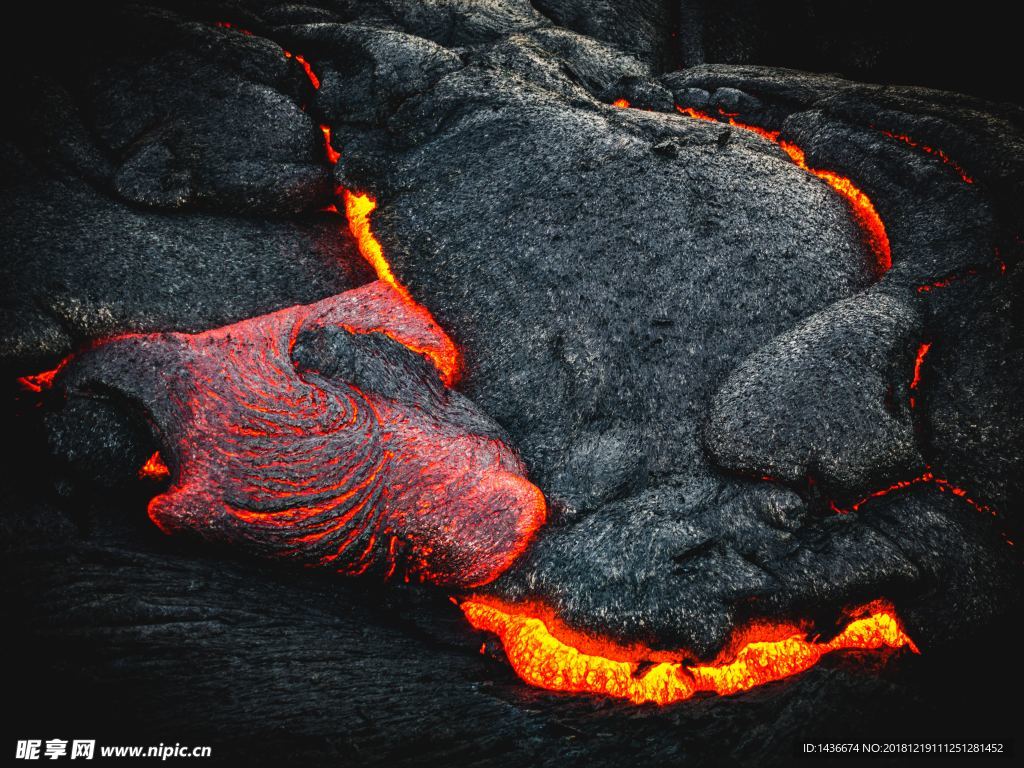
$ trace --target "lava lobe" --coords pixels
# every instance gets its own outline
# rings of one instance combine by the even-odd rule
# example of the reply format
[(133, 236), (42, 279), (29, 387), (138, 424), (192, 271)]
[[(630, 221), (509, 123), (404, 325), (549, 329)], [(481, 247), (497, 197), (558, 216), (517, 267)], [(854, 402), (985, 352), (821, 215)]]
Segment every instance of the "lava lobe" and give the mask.
[(517, 557), (546, 516), (543, 494), (525, 478), (523, 463), (506, 444), (500, 429), (460, 395), (445, 388), (430, 356), (451, 342), (435, 324), (409, 308), (393, 286), (378, 281), (310, 305), (298, 306), (198, 334), (172, 333), (122, 336), (71, 359), (57, 381), (71, 395), (117, 394), (141, 404), (155, 425), (171, 472), (171, 487), (150, 502), (149, 516), (165, 533), (191, 532), (205, 539), (240, 545), (258, 554), (287, 558), (349, 574), (399, 574), (452, 586), (473, 586), (491, 581)]

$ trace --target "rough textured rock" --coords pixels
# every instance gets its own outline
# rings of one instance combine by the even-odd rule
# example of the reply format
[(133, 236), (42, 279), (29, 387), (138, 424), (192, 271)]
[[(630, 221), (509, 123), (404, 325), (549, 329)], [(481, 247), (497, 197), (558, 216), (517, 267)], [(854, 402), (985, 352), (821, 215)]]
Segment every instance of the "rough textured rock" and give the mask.
[(675, 3), (665, 0), (599, 0), (595, 3), (581, 0), (535, 0), (534, 6), (558, 25), (609, 43), (660, 69), (670, 69), (672, 56), (671, 35), (676, 10)]
[[(113, 703), (103, 728), (119, 743), (189, 737), (266, 765), (301, 756), (316, 764), (457, 764), (786, 763), (796, 742), (837, 737), (921, 734), (998, 738), (1009, 714), (993, 691), (1017, 682), (1001, 651), (1020, 607), (1019, 537), (1022, 465), (1020, 287), (1024, 138), (1021, 108), (920, 88), (868, 86), (829, 76), (750, 66), (703, 65), (657, 77), (674, 55), (675, 6), (655, 3), (357, 2), (286, 4), (263, 1), (110, 10), (93, 35), (67, 34), (15, 70), (17, 115), (3, 124), (3, 228), (9, 256), (0, 312), (4, 368), (21, 377), (78, 352), (51, 389), (30, 379), (14, 396), (9, 430), (22, 449), (2, 486), (4, 655), (28, 697), (14, 725), (82, 721), (100, 697)], [(923, 656), (839, 655), (797, 678), (743, 695), (657, 710), (530, 690), (509, 672), (495, 639), (471, 632), (440, 590), (295, 573), (159, 534), (144, 516), (148, 500), (167, 488), (133, 479), (140, 463), (159, 447), (175, 473), (220, 425), (206, 403), (181, 409), (167, 394), (204, 374), (233, 416), (246, 410), (223, 354), (234, 347), (258, 372), (269, 363), (335, 391), (354, 385), (397, 405), (386, 425), (439, 421), (517, 450), (551, 512), (531, 547), (484, 591), (510, 601), (544, 601), (572, 628), (703, 660), (714, 656), (739, 626), (800, 618), (827, 637), (848, 607), (883, 596), (893, 601)], [(458, 344), (465, 361), (458, 392), (448, 392), (422, 360), (392, 340), (326, 324), (259, 358), (282, 328), (249, 339), (229, 323), (260, 329), (268, 314), (364, 294), (373, 275), (337, 212), (336, 184), (377, 197), (372, 225), (398, 279)], [(869, 197), (887, 229), (894, 267), (882, 276), (836, 175)], [(207, 490), (246, 495), (225, 480), (229, 462), (198, 461)], [(457, 463), (458, 445), (428, 440), (418, 447)], [(166, 509), (204, 527), (205, 503)], [(341, 156), (335, 169), (325, 156), (321, 124)], [(182, 331), (218, 341), (195, 353)], [(680, 115), (675, 104), (708, 113), (710, 120)], [(237, 531), (206, 537), (238, 545)]]
[(128, 331), (202, 330), (289, 305), (317, 300), (368, 281), (373, 276), (335, 214), (313, 213), (298, 219), (243, 219), (222, 215), (142, 212), (111, 199), (80, 179), (49, 176), (14, 150), (6, 165), (3, 213), (9, 269), (2, 290), (2, 367), (22, 375), (46, 367), (85, 341)]
[(756, 476), (767, 476), (789, 483), (798, 483), (811, 477), (836, 494), (866, 488), (882, 488), (904, 477), (916, 475), (921, 469), (908, 399), (914, 395), (909, 390), (921, 329), (913, 304), (873, 291), (837, 303), (769, 343), (741, 363), (714, 396), (704, 438), (706, 446), (718, 465)]

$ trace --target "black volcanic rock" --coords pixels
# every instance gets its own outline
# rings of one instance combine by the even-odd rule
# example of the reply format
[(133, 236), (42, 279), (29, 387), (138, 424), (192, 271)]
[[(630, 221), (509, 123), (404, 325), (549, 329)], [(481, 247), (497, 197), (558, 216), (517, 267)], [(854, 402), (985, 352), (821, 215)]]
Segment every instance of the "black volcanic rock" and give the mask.
[(10, 268), (1, 293), (6, 321), (2, 329), (3, 367), (18, 374), (31, 373), (61, 358), (86, 341), (128, 331), (173, 330), (194, 331), (221, 325), (284, 306), (316, 300), (371, 280), (373, 273), (361, 258), (341, 219), (335, 214), (315, 213), (296, 219), (240, 218), (223, 215), (139, 211), (113, 199), (78, 178), (51, 176), (12, 149), (6, 163), (3, 215)]
[(676, 4), (667, 0), (597, 0), (591, 3), (584, 0), (535, 0), (534, 6), (558, 25), (608, 43), (660, 69), (671, 69), (672, 50), (670, 30), (674, 28)]
[(33, 68), (13, 85), (19, 109), (4, 126), (2, 216), (8, 265), (0, 300), (3, 369), (21, 374), (52, 363), (86, 341), (127, 331), (202, 330), (296, 303), (307, 303), (367, 282), (374, 275), (358, 254), (341, 218), (314, 210), (333, 201), (333, 185), (320, 130), (299, 103), (312, 90), (297, 63), (286, 58), (276, 43), (237, 31), (180, 19), (169, 12), (137, 9), (118, 17), (133, 32), (110, 52), (103, 44), (110, 29), (83, 43), (74, 69)]
[(847, 494), (857, 489), (882, 488), (899, 479), (918, 474), (922, 468), (913, 428), (913, 415), (907, 405), (917, 345), (921, 337), (920, 321), (911, 302), (874, 291), (837, 303), (770, 342), (741, 363), (714, 396), (704, 438), (705, 444), (716, 464), (754, 476), (765, 475), (787, 483), (798, 483), (809, 477), (824, 483), (832, 493)]

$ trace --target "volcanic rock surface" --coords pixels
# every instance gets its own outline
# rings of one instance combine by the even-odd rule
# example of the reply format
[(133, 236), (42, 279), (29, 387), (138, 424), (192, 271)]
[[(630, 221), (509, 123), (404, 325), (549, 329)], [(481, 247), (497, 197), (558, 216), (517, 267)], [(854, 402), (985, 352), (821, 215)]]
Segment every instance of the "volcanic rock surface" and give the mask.
[[(713, 759), (732, 733), (731, 757), (778, 761), (794, 740), (836, 715), (882, 725), (911, 709), (933, 714), (945, 664), (997, 637), (1020, 607), (1017, 542), (1024, 485), (1021, 319), (1024, 114), (1020, 108), (927, 89), (864, 85), (829, 76), (751, 66), (702, 65), (671, 72), (670, 4), (539, 2), (385, 2), (311, 5), (172, 3), (106, 11), (91, 34), (45, 52), (13, 78), (18, 114), (5, 124), (0, 154), (8, 277), (0, 294), (0, 363), (11, 380), (72, 360), (46, 385), (16, 394), (11, 427), (27, 447), (4, 491), (5, 621), (17, 627), (9, 654), (49, 653), (51, 677), (91, 681), (118, 703), (112, 717), (136, 729), (180, 728), (254, 754), (256, 733), (274, 733), (261, 757), (270, 763), (298, 738), (310, 760), (555, 764), (562, 754), (613, 763), (630, 752), (662, 761)], [(148, 497), (155, 521), (265, 554), (293, 549), (295, 532), (255, 538), (209, 508), (225, 500), (259, 512), (259, 496), (207, 447), (240, 423), (264, 363), (270, 393), (295, 377), (323, 392), (365, 395), (381, 445), (408, 447), (415, 462), (457, 465), (459, 482), (438, 481), (452, 519), (397, 523), (388, 535), (450, 544), (437, 565), (410, 572), (507, 601), (544, 603), (574, 630), (705, 660), (714, 657), (736, 629), (756, 620), (805, 620), (825, 636), (842, 624), (843, 608), (885, 596), (925, 655), (884, 661), (841, 657), (772, 689), (653, 712), (530, 692), (503, 667), (501, 652), (467, 629), (443, 593), (420, 585), (377, 587), (393, 557), (380, 543), (361, 583), (300, 574), (162, 537), (144, 517)], [(361, 306), (380, 284), (341, 215), (340, 187), (375, 197), (372, 226), (397, 279), (460, 349), (463, 375), (452, 390), (408, 343), (309, 307)], [(892, 268), (865, 234), (862, 219), (819, 169), (853, 183), (884, 223)], [(158, 448), (171, 466), (171, 488), (139, 484), (137, 469)], [(287, 464), (294, 446), (268, 433), (248, 441)], [(417, 495), (413, 470), (392, 475), (393, 496)], [(312, 318), (314, 327), (290, 338), (278, 319)], [(491, 490), (480, 480), (493, 465), (515, 482)], [(500, 535), (480, 523), (493, 508), (503, 511)], [(328, 453), (352, 455), (346, 438), (326, 441)], [(322, 564), (326, 551), (308, 549), (298, 559)], [(85, 701), (79, 691), (61, 709), (68, 716)], [(278, 345), (260, 360), (261, 333)], [(301, 432), (319, 421), (282, 418)]]

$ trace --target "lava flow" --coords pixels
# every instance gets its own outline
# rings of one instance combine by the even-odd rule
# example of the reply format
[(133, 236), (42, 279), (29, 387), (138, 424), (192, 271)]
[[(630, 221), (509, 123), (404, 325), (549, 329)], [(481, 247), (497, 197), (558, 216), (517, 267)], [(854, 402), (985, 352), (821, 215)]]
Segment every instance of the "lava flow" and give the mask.
[(903, 629), (891, 605), (879, 600), (850, 613), (852, 620), (831, 641), (819, 642), (795, 624), (755, 625), (736, 635), (729, 648), (707, 665), (687, 665), (640, 646), (627, 647), (571, 632), (548, 610), (534, 606), (512, 605), (489, 600), (471, 599), (459, 605), (473, 628), (498, 635), (514, 672), (527, 683), (546, 690), (607, 695), (637, 704), (650, 703), (664, 705), (688, 699), (699, 692), (729, 695), (803, 672), (816, 664), (826, 654), (844, 650), (917, 649)]
[[(544, 495), (526, 479), (522, 460), (496, 436), (500, 430), (460, 397), (431, 382), (425, 367), (381, 341), (382, 334), (411, 347), (426, 350), (442, 348), (447, 338), (386, 283), (376, 281), (310, 305), (295, 306), (204, 332), (125, 335), (75, 356), (59, 379), (69, 392), (112, 391), (140, 405), (154, 424), (173, 469), (171, 485), (149, 503), (149, 517), (165, 533), (189, 532), (208, 540), (240, 546), (262, 556), (285, 558), (355, 576), (370, 570), (386, 578), (397, 571), (434, 583), (466, 588), (489, 582), (516, 560), (546, 518)], [(152, 456), (139, 475), (159, 480), (171, 474), (159, 455)]]

